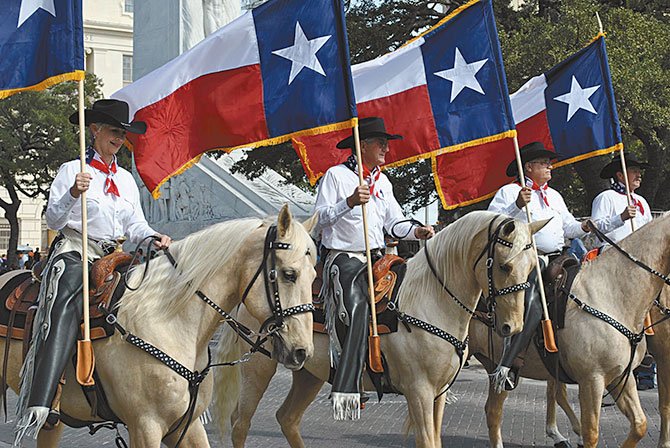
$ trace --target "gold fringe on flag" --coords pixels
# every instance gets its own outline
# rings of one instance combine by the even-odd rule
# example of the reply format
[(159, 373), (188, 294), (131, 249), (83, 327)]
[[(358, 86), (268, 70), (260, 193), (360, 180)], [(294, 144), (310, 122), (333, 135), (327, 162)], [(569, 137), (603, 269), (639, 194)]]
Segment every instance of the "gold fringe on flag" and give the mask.
[(0, 90), (0, 99), (4, 99), (23, 91), (40, 91), (65, 81), (77, 81), (85, 79), (85, 72), (81, 70), (76, 71), (53, 76), (44, 80), (37, 84), (30, 86), (20, 88), (4, 90)]
[(295, 137), (317, 135), (349, 128), (352, 128), (358, 124), (358, 118), (354, 117), (346, 121), (308, 129), (268, 139), (228, 148), (217, 148), (208, 150), (187, 162), (170, 174), (161, 180), (151, 193), (154, 199), (158, 199), (161, 195), (159, 188), (171, 178), (182, 173), (191, 167), (199, 161), (204, 153), (216, 151), (222, 151), (229, 153), (237, 149), (246, 148), (251, 149), (266, 146), (276, 145), (290, 140)]

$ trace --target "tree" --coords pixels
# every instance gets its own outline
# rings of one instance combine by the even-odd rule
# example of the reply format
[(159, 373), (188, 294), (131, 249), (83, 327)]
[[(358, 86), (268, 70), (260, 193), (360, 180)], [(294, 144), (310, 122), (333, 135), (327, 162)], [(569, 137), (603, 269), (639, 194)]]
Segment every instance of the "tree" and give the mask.
[[(670, 26), (650, 13), (637, 12), (632, 9), (611, 6), (602, 1), (563, 0), (558, 10), (560, 21), (555, 22), (537, 14), (530, 14), (520, 20), (518, 29), (506, 30), (500, 34), (510, 91), (514, 91), (532, 76), (543, 72), (581, 48), (599, 31), (595, 16), (596, 10), (600, 13), (607, 36), (607, 48), (624, 143), (627, 151), (632, 151), (650, 161), (652, 166), (647, 171), (640, 193), (648, 199), (652, 207), (664, 209), (670, 205), (662, 185), (668, 185), (670, 172), (667, 154), (670, 130)], [(609, 185), (598, 177), (598, 173), (609, 156), (579, 162), (570, 167), (556, 170), (553, 183), (564, 195), (569, 206), (579, 215), (589, 215), (592, 198)]]
[[(9, 197), (7, 201), (0, 198), (0, 205), (10, 226), (10, 237), (8, 251), (8, 261), (10, 266), (16, 263), (15, 257), (19, 234), (18, 211), (21, 204), (20, 194), (33, 198), (41, 197), (48, 198), (48, 189), (60, 165), (66, 161), (76, 158), (79, 153), (77, 128), (68, 122), (68, 116), (77, 109), (77, 82), (64, 82), (42, 92), (22, 92), (0, 101), (0, 186), (5, 188)], [(86, 75), (85, 90), (88, 103), (101, 96), (100, 83), (94, 75)]]

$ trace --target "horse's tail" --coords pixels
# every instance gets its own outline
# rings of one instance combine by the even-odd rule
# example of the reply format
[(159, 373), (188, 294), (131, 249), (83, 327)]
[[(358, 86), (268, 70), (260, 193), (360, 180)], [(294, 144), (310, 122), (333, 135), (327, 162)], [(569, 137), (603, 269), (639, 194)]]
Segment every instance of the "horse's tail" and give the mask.
[[(214, 388), (212, 404), (213, 418), (223, 441), (231, 426), (231, 419), (236, 409), (238, 404), (241, 386), (241, 366), (239, 364), (232, 366), (223, 366), (215, 370), (214, 381)], [(230, 326), (225, 325), (214, 353), (215, 363), (230, 362), (241, 359), (243, 348), (242, 342)]]

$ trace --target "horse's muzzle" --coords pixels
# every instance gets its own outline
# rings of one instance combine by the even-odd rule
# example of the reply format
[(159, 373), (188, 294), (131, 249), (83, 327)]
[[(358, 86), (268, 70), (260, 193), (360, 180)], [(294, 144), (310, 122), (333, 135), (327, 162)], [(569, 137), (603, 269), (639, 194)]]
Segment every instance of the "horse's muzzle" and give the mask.
[(304, 348), (296, 348), (292, 350), (288, 350), (282, 340), (276, 337), (273, 346), (273, 358), (279, 363), (283, 364), (288, 369), (293, 371), (301, 369), (310, 356), (308, 350)]

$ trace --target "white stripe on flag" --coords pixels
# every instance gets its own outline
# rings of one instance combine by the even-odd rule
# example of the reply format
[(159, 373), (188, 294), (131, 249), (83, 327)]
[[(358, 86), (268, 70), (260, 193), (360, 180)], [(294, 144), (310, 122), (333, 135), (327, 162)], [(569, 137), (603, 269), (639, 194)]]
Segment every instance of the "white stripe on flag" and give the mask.
[(518, 90), (514, 94), (510, 95), (510, 99), (515, 122), (517, 124), (530, 118), (546, 109), (546, 105), (544, 96), (544, 92), (547, 86), (545, 75), (541, 74), (531, 79)]
[(396, 51), (370, 61), (352, 66), (352, 71), (355, 94), (357, 103), (361, 103), (372, 100), (386, 97), (426, 84), (426, 78), (421, 49), (424, 39), (422, 38), (409, 45)]
[(249, 11), (228, 24), (186, 52), (143, 77), (113, 94), (112, 98), (125, 101), (129, 104), (131, 120), (137, 111), (166, 97), (182, 86), (199, 77), (209, 74), (261, 63), (252, 13)]

